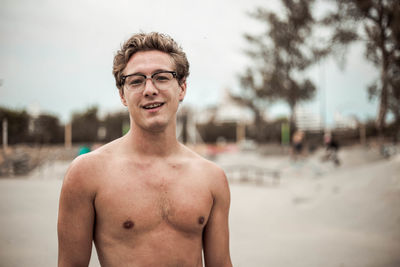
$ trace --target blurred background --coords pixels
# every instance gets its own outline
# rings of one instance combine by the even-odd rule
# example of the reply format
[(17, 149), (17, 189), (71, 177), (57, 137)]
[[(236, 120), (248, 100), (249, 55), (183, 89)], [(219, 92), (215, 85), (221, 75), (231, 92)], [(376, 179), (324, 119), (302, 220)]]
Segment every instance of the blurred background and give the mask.
[[(184, 1), (180, 0), (144, 2), (117, 0), (50, 1), (2, 0), (0, 6), (0, 131), (1, 137), (0, 170), (0, 266), (55, 266), (57, 254), (56, 226), (58, 197), (63, 176), (71, 160), (125, 134), (129, 129), (129, 115), (120, 101), (111, 70), (114, 54), (133, 33), (157, 31), (169, 34), (184, 48), (191, 66), (187, 94), (179, 109), (177, 131), (178, 139), (200, 154), (224, 168), (232, 189), (231, 227), (232, 259), (236, 266), (400, 266), (400, 214), (395, 207), (400, 204), (400, 29), (400, 3), (396, 0), (284, 0)], [(93, 265), (98, 266), (95, 255)]]

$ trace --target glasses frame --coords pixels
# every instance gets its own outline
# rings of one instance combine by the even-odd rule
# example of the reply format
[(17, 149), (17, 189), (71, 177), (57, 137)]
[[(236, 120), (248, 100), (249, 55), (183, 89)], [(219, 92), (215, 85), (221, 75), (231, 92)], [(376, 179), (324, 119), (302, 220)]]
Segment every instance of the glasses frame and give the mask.
[(157, 88), (156, 84), (153, 79), (155, 78), (153, 77), (161, 73), (169, 73), (173, 75), (173, 78), (177, 78), (177, 72), (175, 71), (160, 70), (162, 71), (157, 71), (152, 74), (149, 76), (143, 75), (145, 74), (136, 73), (125, 75), (121, 77), (121, 82), (122, 86), (126, 86), (125, 85), (126, 78), (133, 76), (141, 76), (145, 78), (143, 85), (144, 85), (142, 91), (145, 87), (145, 85), (148, 79), (151, 79), (152, 82), (155, 87)]

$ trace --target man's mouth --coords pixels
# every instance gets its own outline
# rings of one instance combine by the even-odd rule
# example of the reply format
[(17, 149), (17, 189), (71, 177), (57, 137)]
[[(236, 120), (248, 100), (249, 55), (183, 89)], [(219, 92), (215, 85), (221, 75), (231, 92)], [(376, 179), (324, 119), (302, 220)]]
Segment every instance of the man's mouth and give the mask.
[(165, 104), (163, 103), (152, 103), (150, 104), (144, 105), (143, 108), (146, 109), (154, 109), (162, 106), (163, 105)]

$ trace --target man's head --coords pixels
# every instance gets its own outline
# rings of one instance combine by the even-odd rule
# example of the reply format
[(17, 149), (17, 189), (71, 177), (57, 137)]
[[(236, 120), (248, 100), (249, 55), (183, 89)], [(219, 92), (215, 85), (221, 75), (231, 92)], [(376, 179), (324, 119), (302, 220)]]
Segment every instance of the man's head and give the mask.
[(175, 65), (175, 69), (179, 83), (184, 83), (189, 73), (189, 64), (185, 54), (182, 49), (170, 36), (155, 32), (150, 33), (143, 33), (135, 34), (122, 45), (121, 48), (114, 57), (113, 72), (115, 79), (117, 88), (123, 91), (123, 87), (122, 76), (130, 58), (137, 52), (156, 50), (163, 52), (171, 56)]

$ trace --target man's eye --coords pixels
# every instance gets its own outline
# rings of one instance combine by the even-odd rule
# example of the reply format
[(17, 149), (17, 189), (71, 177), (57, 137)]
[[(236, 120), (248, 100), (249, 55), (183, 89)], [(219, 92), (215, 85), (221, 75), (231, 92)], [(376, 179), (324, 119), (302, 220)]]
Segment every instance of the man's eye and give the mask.
[(157, 81), (166, 81), (170, 80), (170, 77), (168, 75), (160, 74), (156, 76), (153, 78)]
[(131, 85), (139, 85), (143, 83), (144, 79), (138, 78), (134, 79), (133, 79), (128, 83)]

